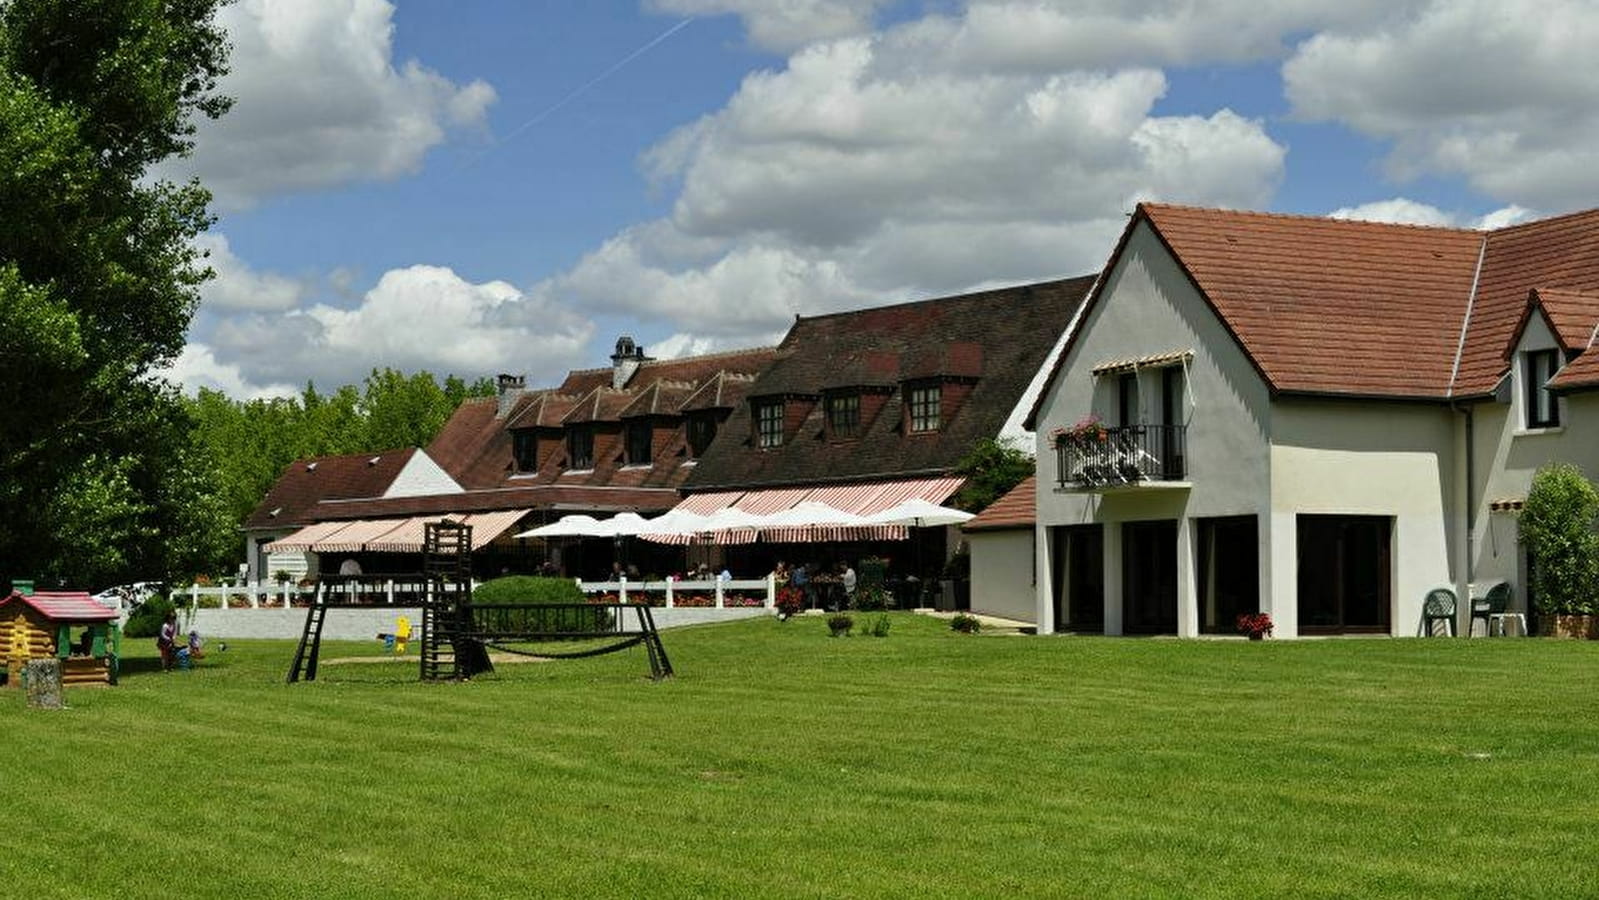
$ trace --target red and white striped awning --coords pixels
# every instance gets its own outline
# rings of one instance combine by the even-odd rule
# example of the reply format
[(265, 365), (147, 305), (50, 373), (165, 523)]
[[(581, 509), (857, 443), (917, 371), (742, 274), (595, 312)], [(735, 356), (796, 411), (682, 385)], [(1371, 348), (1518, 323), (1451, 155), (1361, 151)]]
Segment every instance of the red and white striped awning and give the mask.
[(488, 545), (528, 514), (527, 508), (470, 514), (455, 513), (396, 519), (356, 520), (315, 523), (267, 545), (266, 552), (356, 553), (361, 552), (418, 553), (422, 551), (426, 524), (446, 520), (463, 523), (472, 527), (472, 550), (478, 550)]
[[(710, 515), (722, 508), (733, 507), (759, 515), (768, 515), (791, 508), (803, 502), (820, 502), (839, 510), (860, 515), (870, 515), (890, 508), (910, 499), (920, 498), (932, 503), (941, 503), (958, 490), (965, 480), (959, 476), (933, 478), (884, 480), (818, 487), (781, 488), (758, 491), (708, 493), (687, 497), (676, 507), (702, 515)], [(807, 543), (836, 541), (905, 540), (909, 534), (906, 526), (800, 526), (759, 530), (758, 537), (772, 543)], [(755, 528), (714, 533), (711, 540), (718, 544), (750, 543), (758, 538)], [(694, 540), (690, 536), (650, 537), (645, 538), (665, 543), (688, 544)]]

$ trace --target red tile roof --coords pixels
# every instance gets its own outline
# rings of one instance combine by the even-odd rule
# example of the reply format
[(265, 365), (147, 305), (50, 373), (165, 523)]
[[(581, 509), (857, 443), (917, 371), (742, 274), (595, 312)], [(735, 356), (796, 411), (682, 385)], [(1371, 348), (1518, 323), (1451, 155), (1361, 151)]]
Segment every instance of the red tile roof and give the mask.
[(1456, 397), (1489, 394), (1509, 367), (1506, 351), (1512, 332), (1525, 307), (1529, 291), (1599, 291), (1599, 210), (1591, 210), (1490, 231), (1476, 300), (1454, 390)]
[(32, 595), (25, 595), (19, 592), (15, 592), (0, 601), (0, 608), (15, 601), (29, 606), (51, 621), (70, 623), (110, 621), (118, 618), (117, 612), (93, 599), (89, 594), (82, 592), (39, 592)]
[(1551, 391), (1562, 392), (1599, 388), (1599, 350), (1590, 349), (1574, 360), (1565, 365), (1555, 377), (1549, 381), (1548, 386)]
[[(1488, 231), (1392, 224), (1140, 203), (1105, 269), (1114, 267), (1136, 227), (1147, 221), (1274, 392), (1443, 400), (1489, 395), (1508, 370), (1510, 344), (1527, 310), (1529, 292), (1537, 288), (1556, 331), (1567, 341), (1595, 311), (1599, 289), (1599, 209)], [(1062, 354), (1050, 379), (1056, 377), (1068, 353)], [(1040, 410), (1036, 404), (1027, 424), (1033, 426)], [(1100, 302), (1097, 289), (1088, 304)]]
[(1138, 211), (1153, 225), (1272, 386), (1280, 391), (1443, 398), (1447, 395), (1464, 315), (1484, 237), (1475, 231), (1143, 204)]
[(379, 496), (387, 489), (416, 451), (412, 448), (367, 453), (320, 457), (298, 460), (286, 466), (266, 496), (246, 520), (244, 527), (248, 529), (295, 527), (314, 521), (311, 517), (313, 507), (322, 499)]
[(1599, 321), (1599, 292), (1589, 292), (1534, 288), (1530, 293), (1520, 321), (1513, 331), (1505, 351), (1507, 355), (1513, 351), (1525, 325), (1535, 310), (1541, 314), (1563, 349), (1569, 351), (1584, 351), (1589, 345)]
[(1030, 476), (985, 509), (978, 516), (962, 524), (962, 530), (968, 532), (1030, 528), (1034, 526), (1036, 515), (1036, 476)]

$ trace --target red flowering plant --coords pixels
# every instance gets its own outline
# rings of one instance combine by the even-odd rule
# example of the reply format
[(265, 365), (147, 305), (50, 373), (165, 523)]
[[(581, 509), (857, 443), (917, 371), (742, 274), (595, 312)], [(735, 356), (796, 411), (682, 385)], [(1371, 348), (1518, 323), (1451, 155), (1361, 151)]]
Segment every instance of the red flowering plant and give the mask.
[(1272, 634), (1273, 628), (1273, 623), (1269, 614), (1264, 613), (1240, 614), (1236, 620), (1236, 626), (1239, 632), (1253, 639), (1259, 639)]
[(674, 596), (673, 605), (678, 608), (708, 608), (714, 606), (714, 597), (702, 594), (681, 594)]
[(1108, 430), (1098, 415), (1092, 413), (1085, 416), (1069, 427), (1057, 428), (1051, 431), (1052, 444), (1057, 447), (1067, 443), (1084, 444), (1091, 442), (1103, 442), (1108, 440)]
[(792, 586), (785, 586), (777, 591), (775, 606), (779, 614), (780, 619), (784, 620), (797, 614), (803, 610), (805, 605), (805, 597), (803, 589)]

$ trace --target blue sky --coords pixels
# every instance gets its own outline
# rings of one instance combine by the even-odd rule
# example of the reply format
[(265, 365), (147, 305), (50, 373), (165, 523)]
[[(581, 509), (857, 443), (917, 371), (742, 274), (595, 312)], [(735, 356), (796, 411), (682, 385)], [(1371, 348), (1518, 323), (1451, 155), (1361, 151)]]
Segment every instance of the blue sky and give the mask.
[(233, 113), (200, 129), (196, 157), (161, 174), (198, 175), (216, 192), (219, 222), (203, 242), (217, 269), (173, 377), (248, 397), (358, 381), (375, 365), (477, 376), (510, 370), (549, 383), (570, 367), (600, 365), (621, 332), (666, 355), (773, 342), (793, 316), (1095, 270), (1137, 198), (1473, 227), (1596, 205), (1587, 150), (1599, 128), (1593, 53), (1599, 15), (1581, 0), (1535, 0), (1511, 13), (1486, 0), (1285, 0), (1266, 8), (1241, 0), (661, 0), (586, 2), (547, 0), (242, 0), (223, 15), (234, 42)]

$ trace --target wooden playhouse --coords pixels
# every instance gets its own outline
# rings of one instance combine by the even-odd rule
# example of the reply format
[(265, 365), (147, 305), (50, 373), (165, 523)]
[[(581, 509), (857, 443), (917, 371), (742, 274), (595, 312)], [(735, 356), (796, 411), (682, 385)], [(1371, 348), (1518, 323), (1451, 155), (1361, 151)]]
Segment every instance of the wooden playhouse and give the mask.
[(80, 592), (38, 593), (30, 595), (15, 592), (0, 601), (0, 657), (5, 667), (7, 686), (20, 686), (22, 668), (28, 659), (56, 657), (62, 661), (63, 681), (66, 686), (89, 684), (116, 684), (120, 635), (117, 612)]

